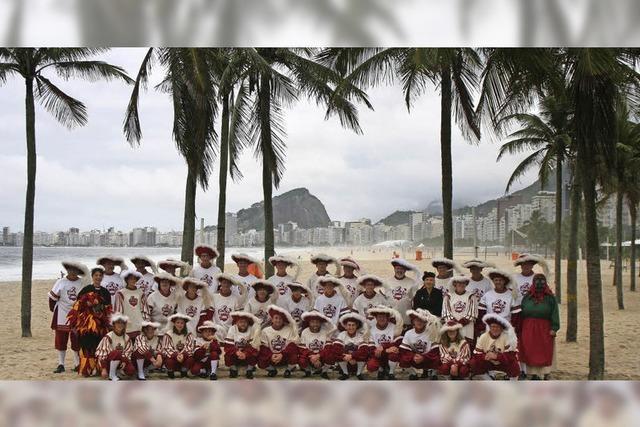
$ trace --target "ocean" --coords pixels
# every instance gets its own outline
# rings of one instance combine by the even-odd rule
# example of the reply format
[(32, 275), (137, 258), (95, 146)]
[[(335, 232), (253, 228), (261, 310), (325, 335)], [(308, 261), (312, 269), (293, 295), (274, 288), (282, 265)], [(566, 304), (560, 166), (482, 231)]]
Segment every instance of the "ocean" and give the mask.
[[(155, 247), (34, 247), (33, 279), (58, 279), (63, 269), (60, 262), (67, 259), (79, 261), (85, 264), (90, 268), (94, 267), (98, 257), (107, 254), (123, 257), (131, 268), (132, 266), (129, 257), (140, 254), (145, 255), (157, 262), (166, 258), (173, 258), (180, 259), (181, 248), (175, 247), (167, 248)], [(0, 247), (0, 282), (21, 280), (22, 247)], [(261, 260), (264, 255), (263, 248), (255, 247), (244, 248), (236, 247), (227, 247), (225, 254), (225, 263), (231, 263), (231, 254), (243, 252)], [(322, 248), (306, 247), (288, 247), (276, 249), (278, 254), (294, 254), (298, 253), (297, 257), (307, 253), (316, 253), (324, 250)]]

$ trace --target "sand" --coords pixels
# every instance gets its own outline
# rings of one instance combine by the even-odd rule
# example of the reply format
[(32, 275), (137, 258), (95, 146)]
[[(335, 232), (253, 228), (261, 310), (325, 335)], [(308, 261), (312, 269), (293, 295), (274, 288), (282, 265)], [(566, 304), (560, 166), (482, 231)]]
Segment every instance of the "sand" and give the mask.
[[(0, 380), (23, 380), (27, 379), (68, 380), (78, 379), (78, 375), (69, 370), (62, 374), (52, 374), (57, 362), (57, 356), (53, 346), (53, 332), (50, 328), (51, 313), (48, 308), (47, 294), (55, 280), (44, 280), (33, 283), (32, 338), (21, 338), (20, 327), (20, 282), (0, 282), (0, 300), (5, 311), (4, 320), (0, 325)], [(609, 262), (602, 262), (605, 323), (606, 379), (640, 380), (640, 363), (637, 356), (640, 351), (640, 342), (636, 336), (637, 326), (640, 322), (640, 293), (628, 291), (628, 272), (625, 271), (624, 283), (625, 291), (625, 310), (617, 310), (615, 288), (611, 286), (613, 270), (609, 268)], [(588, 333), (588, 311), (585, 270), (582, 266), (579, 276), (578, 312), (579, 316), (578, 343), (565, 342), (566, 304), (560, 305), (562, 326), (557, 339), (557, 366), (553, 379), (581, 380), (587, 379), (589, 338)], [(327, 248), (326, 252), (335, 256), (351, 255), (359, 261), (366, 272), (391, 277), (392, 271), (388, 261), (391, 256), (392, 249)], [(308, 253), (301, 252), (297, 254), (302, 262), (301, 278), (305, 280), (313, 271), (313, 267), (308, 261)], [(501, 268), (512, 269), (509, 258), (493, 254), (486, 258)], [(422, 269), (431, 269), (429, 259), (413, 262)], [(471, 254), (456, 254), (456, 260), (460, 261), (471, 258)], [(67, 367), (73, 366), (70, 350), (67, 355)], [(236, 272), (235, 265), (228, 265), (225, 271)], [(550, 266), (554, 261), (548, 260)]]

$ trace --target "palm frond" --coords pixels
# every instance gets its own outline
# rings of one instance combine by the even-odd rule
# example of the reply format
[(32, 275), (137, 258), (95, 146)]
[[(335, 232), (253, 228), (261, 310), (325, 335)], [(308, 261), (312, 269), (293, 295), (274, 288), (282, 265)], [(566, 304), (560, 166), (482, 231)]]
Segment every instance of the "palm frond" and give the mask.
[(123, 129), (127, 141), (131, 144), (138, 144), (142, 137), (142, 132), (140, 124), (138, 106), (141, 87), (146, 89), (148, 80), (154, 61), (154, 49), (150, 47), (144, 57), (137, 75), (135, 81), (130, 99), (127, 107)]
[(87, 113), (85, 105), (80, 101), (68, 95), (46, 78), (41, 75), (36, 77), (37, 89), (36, 94), (36, 98), (43, 106), (48, 111), (63, 125), (69, 128), (77, 126), (84, 126), (87, 122)]
[(529, 170), (533, 167), (539, 165), (541, 160), (544, 155), (544, 151), (537, 151), (525, 158), (514, 170), (506, 186), (505, 193), (508, 193), (513, 184), (517, 181)]
[[(108, 80), (106, 81), (117, 80), (121, 80), (129, 84), (135, 83), (127, 74), (125, 70), (121, 67), (110, 64), (103, 61), (68, 61), (66, 62), (55, 62), (50, 64), (57, 72), (59, 76), (66, 80), (74, 77), (78, 77), (89, 81)], [(46, 66), (41, 68), (38, 72), (41, 72)]]
[(232, 180), (237, 181), (241, 180), (243, 176), (238, 165), (240, 155), (245, 148), (250, 144), (249, 126), (251, 117), (250, 102), (247, 85), (244, 82), (239, 85), (237, 94), (231, 108), (231, 117), (229, 129), (229, 170)]

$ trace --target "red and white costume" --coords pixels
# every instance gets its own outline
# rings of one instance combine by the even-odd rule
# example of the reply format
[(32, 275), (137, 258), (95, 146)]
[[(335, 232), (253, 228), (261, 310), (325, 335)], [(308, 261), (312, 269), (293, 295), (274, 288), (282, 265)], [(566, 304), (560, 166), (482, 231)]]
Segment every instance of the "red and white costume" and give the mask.
[[(454, 365), (457, 366), (457, 374), (454, 378), (467, 378), (470, 372), (471, 346), (467, 340), (462, 337), (457, 341), (452, 341), (445, 345), (444, 342), (445, 338), (441, 338), (441, 343), (438, 345), (439, 359), (438, 373), (441, 375), (454, 377), (451, 373), (451, 369)], [(447, 324), (443, 325), (440, 331), (441, 335), (445, 335), (450, 330), (459, 331), (462, 325), (457, 324)]]
[[(257, 359), (260, 343), (261, 328), (259, 319), (251, 313), (238, 311), (231, 313), (232, 324), (228, 330), (224, 343), (224, 355), (225, 365), (228, 367), (246, 366), (252, 368), (257, 364)], [(248, 329), (242, 333), (238, 328), (236, 321), (241, 318), (246, 318), (249, 323)], [(241, 360), (236, 353), (241, 352), (245, 355)]]
[[(142, 288), (129, 289), (125, 287), (117, 291), (115, 297), (114, 312), (120, 313), (128, 317), (127, 333), (131, 338), (135, 338), (140, 331), (142, 322), (149, 318), (147, 300), (147, 296)], [(132, 272), (125, 271), (123, 280), (126, 282), (126, 276), (133, 274), (140, 278), (141, 273), (130, 271)]]
[(334, 295), (330, 297), (324, 296), (324, 292), (315, 299), (314, 305), (314, 309), (320, 312), (330, 319), (333, 324), (337, 326), (340, 316), (349, 310), (346, 302), (340, 291), (339, 291), (342, 285), (340, 281), (331, 276), (330, 277), (326, 277), (319, 281), (320, 284), (327, 282), (331, 282), (336, 287)]
[[(369, 310), (369, 314), (375, 318), (377, 314), (385, 314), (389, 316), (389, 322), (384, 328), (380, 328), (375, 321), (371, 326), (369, 331), (371, 342), (371, 349), (366, 369), (370, 372), (375, 372), (382, 368), (388, 368), (392, 374), (400, 358), (399, 348), (403, 338), (402, 335), (403, 324), (402, 317), (397, 311), (388, 307), (378, 306)], [(388, 352), (387, 349), (396, 348), (398, 352)], [(375, 353), (381, 349), (379, 356)]]
[[(332, 336), (335, 330), (335, 326), (331, 322), (329, 318), (318, 312), (313, 311), (302, 314), (302, 329), (298, 346), (298, 352), (299, 356), (298, 363), (302, 369), (307, 370), (312, 364), (310, 357), (314, 355), (319, 356), (319, 362), (321, 366), (334, 364), (332, 356)], [(313, 332), (307, 327), (307, 323), (313, 318), (319, 319), (322, 323), (319, 332)]]
[[(477, 299), (473, 294), (465, 290), (464, 294), (459, 294), (454, 291), (447, 293), (444, 297), (443, 301), (442, 318), (443, 322), (455, 321), (463, 325), (461, 332), (464, 337), (470, 340), (474, 340), (474, 324), (478, 314)], [(452, 278), (452, 288), (455, 282), (459, 282), (468, 283), (468, 277), (459, 276)]]
[[(351, 335), (345, 330), (339, 333), (331, 345), (331, 360), (337, 362), (344, 374), (348, 374), (350, 370), (357, 371), (357, 375), (361, 374), (370, 352), (372, 343), (369, 336), (366, 318), (355, 312), (349, 312), (340, 317), (339, 323), (344, 329), (348, 321), (355, 321), (358, 325), (355, 335)], [(344, 361), (346, 355), (351, 357), (350, 361)]]
[[(133, 347), (132, 360), (137, 362), (139, 360), (143, 360), (143, 368), (151, 364), (151, 360), (162, 353), (162, 337), (154, 333), (153, 337), (150, 340), (143, 332), (134, 339)], [(157, 323), (144, 321), (142, 324), (143, 327), (147, 326), (151, 326), (156, 330), (161, 326)]]
[(212, 339), (208, 340), (201, 336), (197, 337), (195, 340), (194, 350), (189, 362), (191, 374), (195, 376), (199, 375), (203, 369), (208, 369), (212, 373), (216, 373), (218, 362), (222, 353), (220, 345), (215, 335), (222, 327), (211, 321), (206, 321), (197, 328), (199, 333), (208, 328), (213, 330), (214, 334)]
[[(189, 365), (195, 345), (195, 337), (185, 328), (182, 333), (177, 333), (172, 326), (172, 322), (169, 327), (162, 338), (161, 349), (166, 368), (171, 372), (183, 370), (187, 370), (190, 366)], [(180, 313), (176, 313), (169, 318), (169, 323), (178, 319), (182, 319), (189, 323), (190, 317)], [(178, 355), (182, 355), (182, 361), (178, 360)]]
[[(288, 312), (280, 307), (272, 304), (268, 308), (269, 317), (277, 313), (283, 316), (284, 320), (284, 325), (279, 329), (275, 329), (272, 325), (262, 329), (260, 343), (260, 350), (258, 356), (258, 366), (262, 369), (273, 369), (278, 366), (291, 366), (296, 364), (298, 360), (298, 344), (299, 338), (296, 323)], [(274, 365), (272, 358), (274, 353), (279, 353), (283, 355), (280, 363)]]
[(68, 323), (67, 316), (77, 299), (77, 295), (83, 286), (82, 280), (79, 278), (73, 281), (65, 277), (57, 280), (48, 295), (50, 309), (53, 313), (51, 327), (55, 332), (55, 349), (59, 351), (66, 351), (67, 347), (67, 343), (70, 337), (72, 350), (77, 352), (80, 348), (76, 334), (72, 332)]
[(291, 292), (287, 295), (278, 299), (278, 305), (288, 311), (296, 322), (298, 326), (301, 326), (302, 321), (301, 316), (306, 312), (312, 310), (313, 306), (313, 302), (310, 297), (309, 289), (303, 284), (296, 282), (288, 283), (288, 287), (291, 289), (297, 288), (302, 290), (302, 294), (300, 300), (294, 302), (293, 295)]
[[(131, 361), (131, 357), (133, 350), (133, 340), (125, 333), (117, 335), (113, 330), (104, 336), (100, 342), (96, 350), (96, 356), (102, 369), (111, 370), (110, 376), (113, 380), (115, 375), (114, 370), (120, 368), (128, 376), (134, 375), (135, 369)], [(115, 313), (112, 317), (112, 324), (119, 320), (127, 321), (125, 316)], [(114, 362), (114, 366), (112, 370), (111, 367), (112, 362)]]
[(416, 267), (405, 260), (400, 258), (392, 259), (391, 263), (394, 267), (399, 266), (404, 267), (406, 271), (413, 271), (415, 275), (414, 279), (405, 275), (399, 279), (395, 275), (386, 281), (387, 294), (391, 303), (391, 306), (397, 310), (401, 315), (404, 323), (409, 325), (409, 318), (406, 312), (412, 308), (412, 304), (415, 293), (421, 286), (419, 282), (420, 278), (420, 272)]
[[(426, 322), (425, 328), (422, 332), (418, 332), (415, 328), (410, 329), (405, 332), (400, 345), (399, 362), (400, 367), (405, 368), (430, 369), (435, 369), (439, 364), (439, 355), (437, 347), (433, 342), (433, 334), (430, 330), (439, 324), (439, 318), (422, 309), (408, 310), (408, 316), (411, 322), (415, 316)], [(424, 359), (420, 362), (416, 362), (415, 355), (419, 355)]]
[[(491, 336), (490, 331), (487, 331), (478, 338), (473, 355), (470, 363), (471, 367), (472, 375), (486, 374), (489, 371), (499, 371), (504, 372), (511, 378), (516, 378), (520, 373), (520, 369), (518, 357), (517, 338), (514, 330), (507, 320), (502, 317), (495, 314), (488, 314), (483, 317), (483, 322), (488, 325), (494, 322), (500, 324), (503, 328), (502, 333), (497, 337)], [(485, 360), (485, 355), (490, 352), (497, 353), (497, 359), (494, 361)]]

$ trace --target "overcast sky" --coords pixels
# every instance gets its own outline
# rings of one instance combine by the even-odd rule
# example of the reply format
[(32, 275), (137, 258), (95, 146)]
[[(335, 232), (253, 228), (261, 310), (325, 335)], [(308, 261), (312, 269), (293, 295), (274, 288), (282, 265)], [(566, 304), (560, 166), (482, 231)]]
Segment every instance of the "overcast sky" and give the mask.
[[(172, 112), (168, 97), (150, 88), (142, 97), (140, 108), (143, 138), (140, 148), (130, 148), (122, 134), (122, 123), (131, 88), (121, 83), (91, 83), (78, 80), (65, 82), (52, 73), (51, 78), (70, 94), (85, 102), (88, 108), (89, 122), (85, 127), (69, 130), (60, 125), (41, 107), (36, 106), (36, 132), (38, 153), (35, 230), (52, 231), (76, 227), (83, 229), (114, 227), (125, 230), (148, 225), (164, 230), (182, 229), (186, 165), (177, 152), (171, 138)], [(366, 217), (375, 221), (398, 209), (421, 209), (441, 197), (439, 133), (439, 98), (436, 89), (419, 98), (409, 115), (399, 87), (384, 87), (369, 92), (375, 111), (360, 109), (363, 136), (341, 128), (336, 118), (325, 121), (323, 109), (303, 100), (286, 112), (287, 145), (286, 173), (276, 195), (298, 187), (306, 187), (323, 202), (331, 219), (343, 221)], [(9, 226), (15, 231), (22, 230), (26, 181), (26, 160), (23, 81), (14, 77), (0, 88), (0, 132), (2, 143), (0, 162), (3, 183), (0, 187), (0, 225)], [(484, 139), (479, 146), (469, 145), (455, 129), (453, 139), (454, 205), (475, 204), (502, 195), (509, 175), (521, 157), (509, 157), (497, 164), (495, 160), (499, 144)], [(227, 192), (227, 210), (234, 212), (262, 199), (260, 166), (251, 150), (243, 154), (240, 166), (245, 178), (237, 183), (230, 182)], [(197, 195), (197, 216), (205, 218), (207, 224), (216, 224), (218, 198), (216, 166), (210, 189)], [(114, 49), (104, 57), (109, 62), (123, 66), (132, 76), (136, 74), (145, 49)], [(535, 180), (534, 174), (529, 174), (515, 189), (522, 188)], [(159, 81), (162, 72), (158, 67), (152, 81)]]

